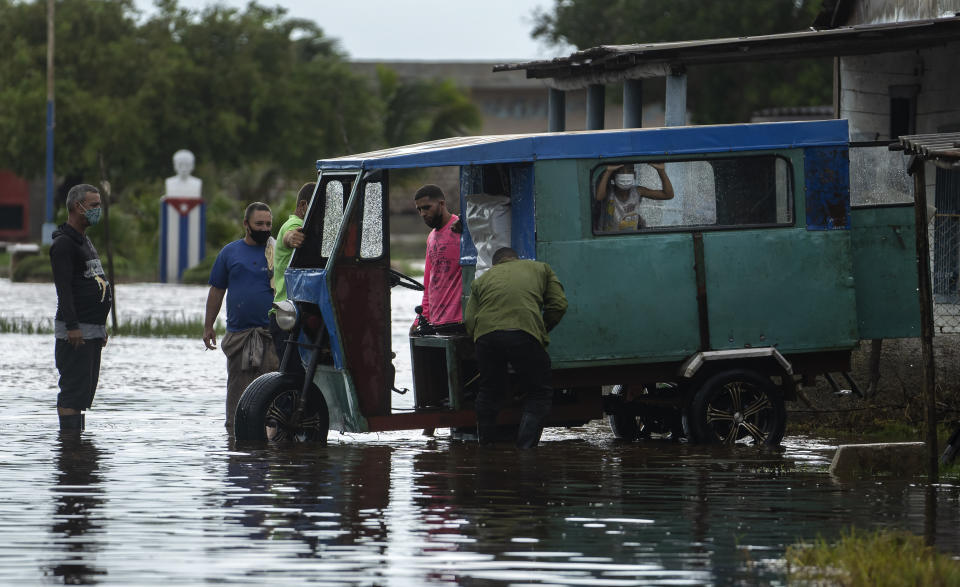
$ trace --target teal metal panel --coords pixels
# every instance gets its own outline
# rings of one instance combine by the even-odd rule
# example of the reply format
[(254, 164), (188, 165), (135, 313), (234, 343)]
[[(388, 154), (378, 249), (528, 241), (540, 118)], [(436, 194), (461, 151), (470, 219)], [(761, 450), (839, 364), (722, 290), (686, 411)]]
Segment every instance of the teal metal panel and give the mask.
[(811, 351), (852, 347), (858, 340), (851, 243), (849, 231), (812, 232), (793, 227), (704, 233), (704, 249), (711, 348), (718, 350), (749, 347), (775, 346), (782, 352)]
[(330, 428), (345, 432), (364, 432), (369, 429), (366, 419), (361, 415), (354, 383), (348, 370), (325, 365), (318, 365), (314, 375), (313, 382), (322, 393), (328, 406)]
[(535, 162), (535, 196), (536, 238), (537, 242), (567, 241), (587, 237), (590, 233), (590, 192), (588, 165), (595, 160), (552, 160)]
[(699, 339), (697, 302), (692, 240), (689, 234), (653, 234), (547, 243), (538, 243), (538, 259), (549, 263), (563, 284), (569, 304), (567, 313), (559, 325), (551, 334), (550, 354), (556, 368), (576, 366), (586, 362), (607, 361), (613, 363), (646, 362), (683, 359), (697, 350)]
[(859, 334), (862, 339), (915, 337), (920, 335), (920, 310), (918, 292), (918, 275), (913, 204), (853, 208), (851, 217), (857, 311)]

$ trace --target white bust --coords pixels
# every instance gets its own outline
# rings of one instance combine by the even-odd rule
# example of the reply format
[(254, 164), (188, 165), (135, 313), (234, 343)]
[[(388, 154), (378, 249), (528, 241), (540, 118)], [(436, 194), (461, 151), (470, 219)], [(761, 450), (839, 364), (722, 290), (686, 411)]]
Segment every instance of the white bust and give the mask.
[(173, 154), (173, 164), (177, 175), (170, 177), (165, 180), (165, 195), (168, 197), (191, 198), (201, 198), (202, 180), (191, 175), (194, 168), (195, 160), (193, 153), (188, 150), (182, 149)]

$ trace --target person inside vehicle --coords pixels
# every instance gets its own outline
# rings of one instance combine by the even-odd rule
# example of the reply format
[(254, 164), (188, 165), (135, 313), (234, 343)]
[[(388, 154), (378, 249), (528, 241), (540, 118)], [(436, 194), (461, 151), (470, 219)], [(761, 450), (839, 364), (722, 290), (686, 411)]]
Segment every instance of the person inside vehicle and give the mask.
[(669, 200), (674, 197), (673, 187), (665, 171), (663, 163), (649, 163), (658, 173), (662, 186), (658, 191), (638, 184), (633, 163), (608, 165), (601, 175), (594, 195), (599, 205), (599, 217), (598, 230), (604, 232), (616, 232), (637, 230), (647, 226), (640, 212), (641, 199)]
[[(459, 217), (447, 208), (444, 192), (439, 186), (428, 184), (423, 186), (416, 192), (414, 199), (417, 211), (427, 226), (432, 229), (428, 236), (423, 280), (422, 317), (431, 324), (435, 326), (462, 322), (462, 280), (460, 262), (460, 238), (462, 227)], [(410, 334), (415, 336), (420, 320), (419, 316), (410, 329)]]

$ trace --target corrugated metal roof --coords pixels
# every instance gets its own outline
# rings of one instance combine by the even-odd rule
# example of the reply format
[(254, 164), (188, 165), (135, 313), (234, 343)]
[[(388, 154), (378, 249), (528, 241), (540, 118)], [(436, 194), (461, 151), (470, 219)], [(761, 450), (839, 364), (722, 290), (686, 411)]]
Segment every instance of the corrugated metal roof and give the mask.
[(326, 170), (349, 169), (380, 169), (449, 166), (578, 158), (661, 155), (741, 151), (818, 146), (845, 145), (848, 141), (848, 127), (846, 120), (790, 122), (568, 132), (513, 135), (458, 137), (317, 161), (317, 168)]
[(952, 163), (960, 160), (960, 133), (938, 133), (934, 134), (928, 134), (904, 136), (899, 137), (898, 143), (907, 154), (918, 156), (928, 160), (940, 160)]
[(603, 45), (576, 52), (567, 57), (495, 66), (494, 71), (526, 70), (527, 77), (550, 79), (550, 84), (561, 89), (572, 89), (595, 83), (611, 83), (622, 80), (664, 76), (674, 70), (697, 65), (779, 59), (804, 58), (883, 53), (933, 45), (960, 40), (960, 16), (905, 22), (848, 26), (824, 30), (811, 30), (777, 34), (675, 42), (620, 45)]

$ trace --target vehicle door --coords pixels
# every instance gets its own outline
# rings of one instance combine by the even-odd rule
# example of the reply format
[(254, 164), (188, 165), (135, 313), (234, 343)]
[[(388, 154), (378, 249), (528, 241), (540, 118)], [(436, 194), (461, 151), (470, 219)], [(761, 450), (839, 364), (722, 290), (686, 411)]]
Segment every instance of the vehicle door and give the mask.
[(330, 294), (336, 317), (344, 364), (352, 380), (360, 411), (365, 417), (389, 414), (392, 379), (390, 365), (390, 296), (388, 217), (386, 213), (386, 173), (365, 171), (353, 185), (329, 264)]

